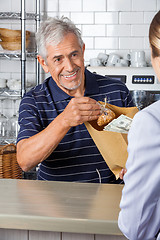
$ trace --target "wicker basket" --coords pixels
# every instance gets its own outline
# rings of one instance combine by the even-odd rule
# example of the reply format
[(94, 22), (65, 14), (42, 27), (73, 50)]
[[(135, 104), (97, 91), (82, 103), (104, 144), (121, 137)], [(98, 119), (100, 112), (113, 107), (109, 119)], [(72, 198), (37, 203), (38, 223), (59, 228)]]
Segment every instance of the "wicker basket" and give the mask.
[(0, 149), (0, 178), (20, 179), (22, 178), (22, 171), (17, 162), (16, 155), (16, 146), (13, 144), (10, 144), (3, 146), (1, 144)]

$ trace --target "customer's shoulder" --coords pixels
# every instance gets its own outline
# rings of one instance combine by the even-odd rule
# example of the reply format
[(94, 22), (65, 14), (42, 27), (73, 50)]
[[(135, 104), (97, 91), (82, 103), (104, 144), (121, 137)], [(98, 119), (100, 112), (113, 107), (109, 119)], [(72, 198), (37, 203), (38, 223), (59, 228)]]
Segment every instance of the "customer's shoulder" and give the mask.
[(147, 107), (142, 110), (142, 114), (143, 112), (152, 116), (152, 117), (157, 118), (160, 122), (160, 100), (158, 101), (157, 101)]
[(154, 122), (152, 121), (159, 122), (160, 122), (160, 100), (156, 102), (143, 109), (136, 114), (134, 118), (134, 121), (142, 121), (143, 123), (143, 120), (145, 124), (148, 122)]

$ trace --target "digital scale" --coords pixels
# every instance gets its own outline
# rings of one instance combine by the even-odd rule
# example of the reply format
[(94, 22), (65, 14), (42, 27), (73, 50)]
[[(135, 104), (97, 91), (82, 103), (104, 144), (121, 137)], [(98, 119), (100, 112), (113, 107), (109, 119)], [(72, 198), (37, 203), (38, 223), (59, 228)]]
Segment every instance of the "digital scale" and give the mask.
[(158, 80), (152, 67), (135, 67), (137, 68), (131, 67), (107, 67), (103, 66), (105, 67), (87, 67), (88, 70), (95, 73), (105, 76), (110, 76), (125, 83), (129, 90), (132, 91), (139, 90), (152, 92), (160, 94), (160, 83)]

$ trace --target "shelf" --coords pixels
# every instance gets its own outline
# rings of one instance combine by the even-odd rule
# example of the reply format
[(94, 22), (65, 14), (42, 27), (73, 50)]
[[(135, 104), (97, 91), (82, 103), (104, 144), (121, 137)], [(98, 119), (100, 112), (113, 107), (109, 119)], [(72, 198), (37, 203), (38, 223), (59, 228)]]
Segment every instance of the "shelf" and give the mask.
[(17, 91), (12, 92), (8, 91), (1, 91), (0, 89), (0, 97), (5, 97), (9, 96), (14, 97), (20, 96), (22, 97), (24, 93), (25, 93), (27, 89), (25, 89), (26, 75), (26, 61), (28, 58), (33, 59), (35, 59), (36, 63), (36, 84), (39, 84), (40, 74), (40, 70), (39, 63), (37, 57), (37, 49), (35, 49), (35, 52), (28, 52), (26, 51), (25, 40), (25, 30), (26, 20), (35, 20), (36, 30), (37, 31), (40, 25), (41, 16), (40, 11), (40, 0), (36, 0), (36, 11), (32, 13), (27, 13), (25, 10), (25, 4), (26, 0), (20, 0), (21, 4), (21, 11), (19, 12), (0, 12), (0, 20), (10, 20), (12, 23), (11, 19), (15, 19), (20, 20), (21, 24), (21, 49), (17, 51), (14, 51), (0, 50), (0, 58), (7, 59), (9, 60), (14, 59), (21, 60), (21, 84), (22, 88), (20, 92), (15, 92)]
[[(10, 98), (14, 98), (12, 99), (17, 98), (15, 99), (21, 98), (21, 90), (10, 90), (10, 89), (6, 87), (7, 88), (0, 88), (0, 99), (3, 98), (9, 97)], [(26, 87), (26, 92), (27, 92), (34, 86), (29, 86), (31, 87)]]
[[(21, 58), (21, 53), (19, 52), (12, 52), (14, 53), (10, 52), (0, 52), (0, 56), (1, 58), (5, 58), (10, 60), (13, 59), (17, 59)], [(35, 59), (37, 55), (37, 53), (33, 52), (31, 53), (26, 53), (26, 57), (29, 58), (34, 58)]]
[(8, 138), (4, 139), (0, 138), (0, 145), (4, 145), (13, 143), (16, 144), (16, 139), (14, 138), (6, 139)]
[[(21, 53), (15, 52), (14, 53), (8, 52), (0, 52), (0, 57), (4, 57), (8, 59), (16, 58), (18, 58), (16, 59), (21, 58)], [(31, 58), (36, 58), (37, 54), (38, 53), (33, 52), (31, 53), (26, 53), (26, 57)]]
[[(0, 50), (0, 57), (3, 57), (8, 59), (17, 58), (17, 59), (21, 58), (21, 52), (15, 52), (17, 51), (11, 52), (7, 51), (5, 52), (1, 52)], [(37, 53), (33, 52), (31, 53), (27, 53), (26, 51), (26, 57), (29, 58), (36, 58), (37, 57)]]
[[(0, 19), (21, 19), (21, 13), (11, 12), (0, 12)], [(26, 19), (29, 20), (37, 19), (38, 15), (33, 13), (26, 13)]]
[(10, 90), (6, 88), (2, 89), (4, 88), (0, 88), (0, 98), (5, 97), (6, 98), (7, 97), (20, 98), (21, 96), (21, 91), (14, 90)]

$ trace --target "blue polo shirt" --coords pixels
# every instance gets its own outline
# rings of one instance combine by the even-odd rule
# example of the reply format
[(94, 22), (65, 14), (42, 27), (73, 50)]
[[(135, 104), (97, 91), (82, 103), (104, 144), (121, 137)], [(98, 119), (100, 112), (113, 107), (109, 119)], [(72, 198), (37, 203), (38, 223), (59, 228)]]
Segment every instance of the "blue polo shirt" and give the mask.
[[(91, 182), (114, 183), (116, 182), (114, 174), (111, 172), (92, 139), (84, 124), (71, 128), (50, 156), (40, 164), (38, 174), (38, 179), (41, 180), (63, 181), (86, 182)], [(19, 124), (20, 128), (17, 141), (28, 138), (38, 133), (47, 127), (66, 107), (72, 97), (67, 94), (61, 89), (58, 87), (52, 77), (49, 77), (41, 84), (35, 87), (25, 94), (20, 103), (19, 116)], [(98, 101), (103, 101), (106, 96), (109, 102), (109, 103), (122, 107), (131, 107), (133, 104), (129, 91), (121, 81), (91, 73), (86, 68), (85, 73), (85, 95)]]

